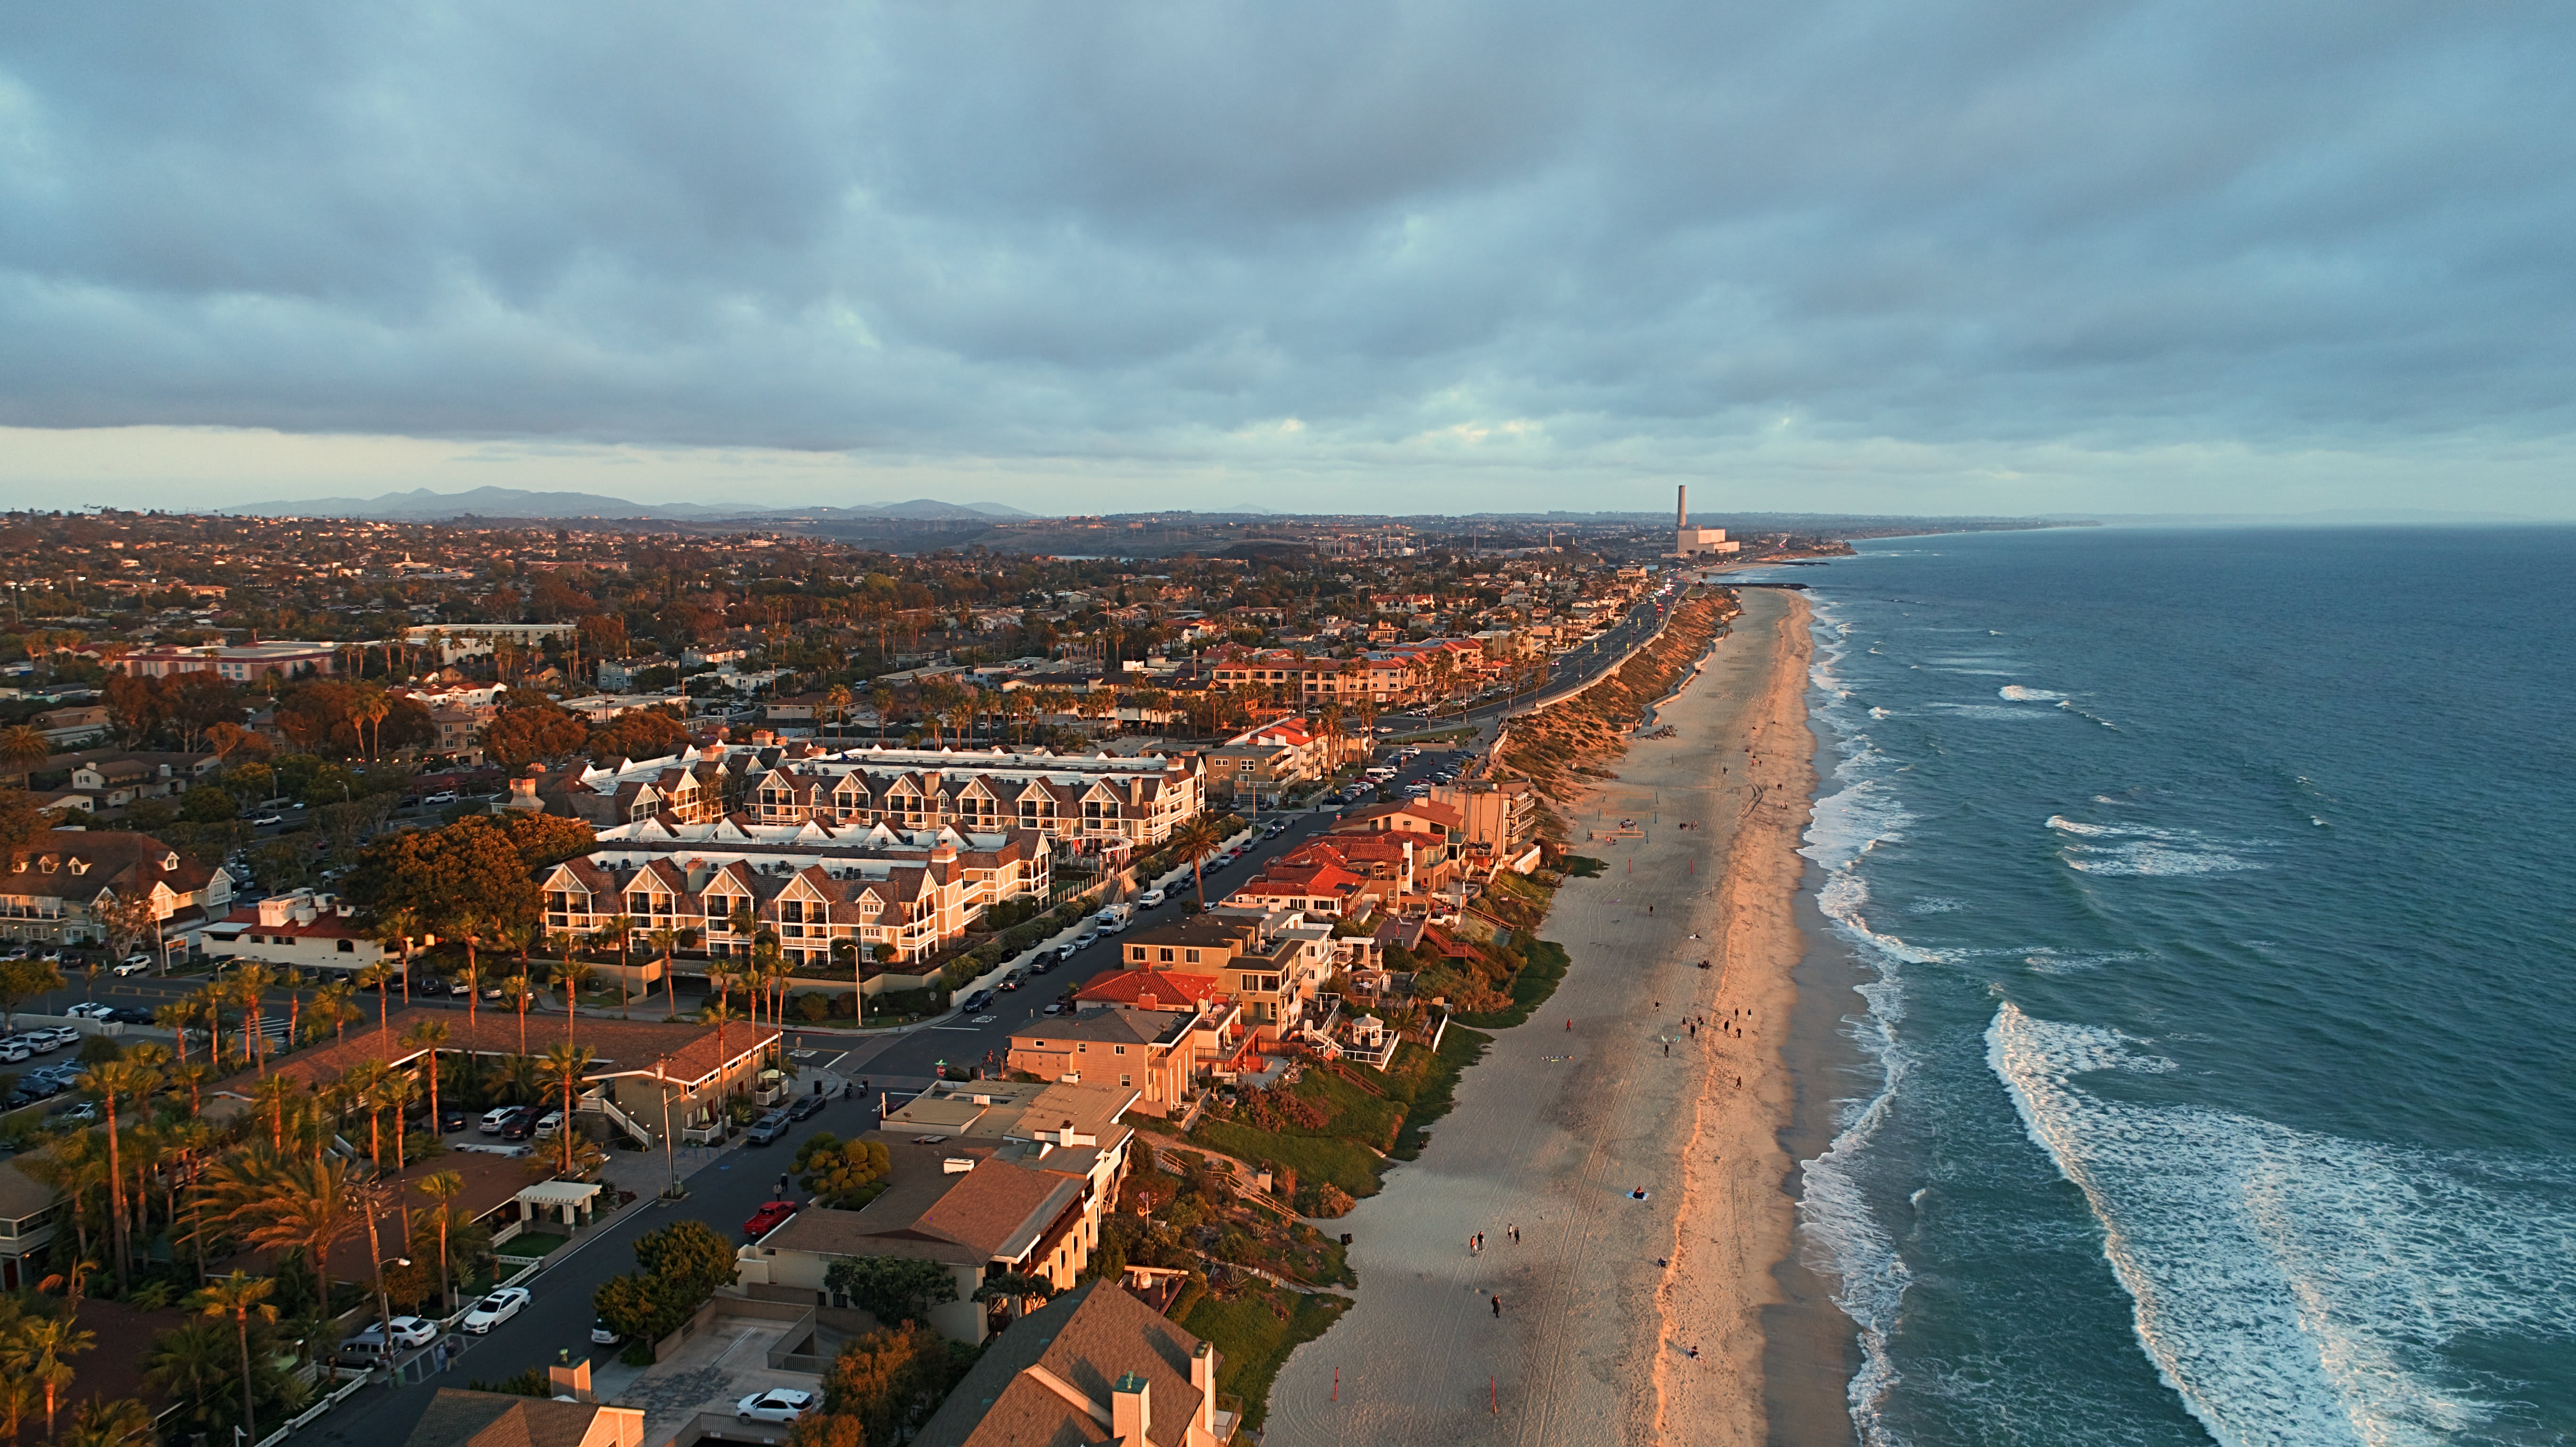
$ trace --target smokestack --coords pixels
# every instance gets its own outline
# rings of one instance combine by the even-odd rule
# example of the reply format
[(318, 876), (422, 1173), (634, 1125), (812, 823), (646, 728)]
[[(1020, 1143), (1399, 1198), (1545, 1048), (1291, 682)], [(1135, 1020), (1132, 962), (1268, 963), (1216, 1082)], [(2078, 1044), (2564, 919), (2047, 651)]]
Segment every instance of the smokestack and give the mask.
[(1687, 527), (1687, 485), (1677, 485), (1677, 515), (1676, 526), (1678, 531)]

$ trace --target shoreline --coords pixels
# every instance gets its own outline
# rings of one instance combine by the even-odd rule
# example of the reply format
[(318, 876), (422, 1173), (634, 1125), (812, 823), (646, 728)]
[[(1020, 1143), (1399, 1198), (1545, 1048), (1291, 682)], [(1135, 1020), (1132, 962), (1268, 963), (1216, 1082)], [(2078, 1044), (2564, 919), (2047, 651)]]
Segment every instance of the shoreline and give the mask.
[(1616, 772), (1565, 807), (1576, 850), (1607, 861), (1599, 875), (1566, 879), (1546, 930), (1571, 958), (1566, 976), (1530, 1022), (1495, 1034), (1418, 1159), (1333, 1227), (1352, 1232), (1357, 1302), (1329, 1332), (1292, 1353), (1272, 1385), (1267, 1439), (1277, 1447), (1314, 1443), (1706, 1441), (1749, 1444), (1770, 1441), (1766, 1313), (1789, 1300), (1774, 1272), (1792, 1253), (1795, 1204), (1782, 1188), (1795, 1163), (1783, 1146), (1797, 1094), (1782, 1047), (1796, 1013), (1803, 833), (1816, 782), (1805, 704), (1810, 654), (1806, 600), (1787, 590), (1745, 590), (1743, 612), (1628, 741)]

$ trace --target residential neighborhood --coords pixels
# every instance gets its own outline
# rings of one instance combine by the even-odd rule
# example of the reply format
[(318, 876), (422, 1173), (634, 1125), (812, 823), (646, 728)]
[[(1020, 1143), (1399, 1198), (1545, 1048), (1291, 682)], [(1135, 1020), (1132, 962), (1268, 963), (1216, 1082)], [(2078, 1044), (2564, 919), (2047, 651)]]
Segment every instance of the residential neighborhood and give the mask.
[[(1435, 529), (1235, 528), (1243, 547), (1122, 559), (888, 548), (820, 535), (89, 513), (0, 518), (0, 549), (17, 567), (0, 700), (8, 881), (0, 893), (0, 1148), (0, 1350), (51, 1351), (54, 1425), (148, 1419), (167, 1442), (239, 1432), (264, 1447), (317, 1421), (413, 1401), (391, 1432), (428, 1447), (548, 1438), (574, 1447), (665, 1447), (768, 1421), (824, 1447), (836, 1420), (964, 1444), (1053, 1429), (1209, 1444), (1258, 1428), (1278, 1358), (1341, 1311), (1350, 1267), (1326, 1231), (1424, 1129), (1474, 1027), (1517, 1009), (1559, 956), (1534, 934), (1569, 852), (1544, 783), (1555, 757), (1513, 753), (1508, 721), (1608, 677), (1670, 678), (1725, 613), (1648, 528), (1462, 542)], [(908, 1396), (843, 1379), (868, 1354), (911, 1360)], [(1290, 1329), (1244, 1335), (1250, 1302)]]

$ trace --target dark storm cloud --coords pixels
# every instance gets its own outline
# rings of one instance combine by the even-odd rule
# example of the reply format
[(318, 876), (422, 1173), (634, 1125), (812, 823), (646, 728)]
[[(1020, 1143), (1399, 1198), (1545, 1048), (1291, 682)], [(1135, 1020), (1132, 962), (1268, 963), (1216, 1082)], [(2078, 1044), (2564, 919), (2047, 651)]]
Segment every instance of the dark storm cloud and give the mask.
[(1416, 5), (20, 6), (0, 21), (0, 423), (50, 427), (172, 422), (441, 437), (537, 437), (990, 455), (1179, 454), (1295, 418), (1278, 449), (1388, 446), (1456, 425), (1536, 424), (1559, 461), (1716, 443), (1793, 417), (1809, 436), (2146, 448), (2203, 442), (2341, 449), (2458, 433), (2563, 434), (2576, 305), (2572, 16), (2557, 5), (1865, 3), (1517, 6)]

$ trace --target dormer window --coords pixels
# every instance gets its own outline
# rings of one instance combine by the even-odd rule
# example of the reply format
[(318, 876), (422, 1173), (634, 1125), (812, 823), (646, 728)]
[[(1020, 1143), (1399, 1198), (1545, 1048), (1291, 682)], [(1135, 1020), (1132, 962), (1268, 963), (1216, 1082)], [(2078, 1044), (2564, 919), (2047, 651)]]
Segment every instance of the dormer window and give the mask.
[(175, 871), (179, 865), (179, 856), (174, 852), (166, 853), (161, 863), (161, 868), (165, 871)]
[(85, 860), (75, 857), (69, 861), (69, 868), (71, 873), (76, 876), (83, 875), (88, 871), (89, 865)]

